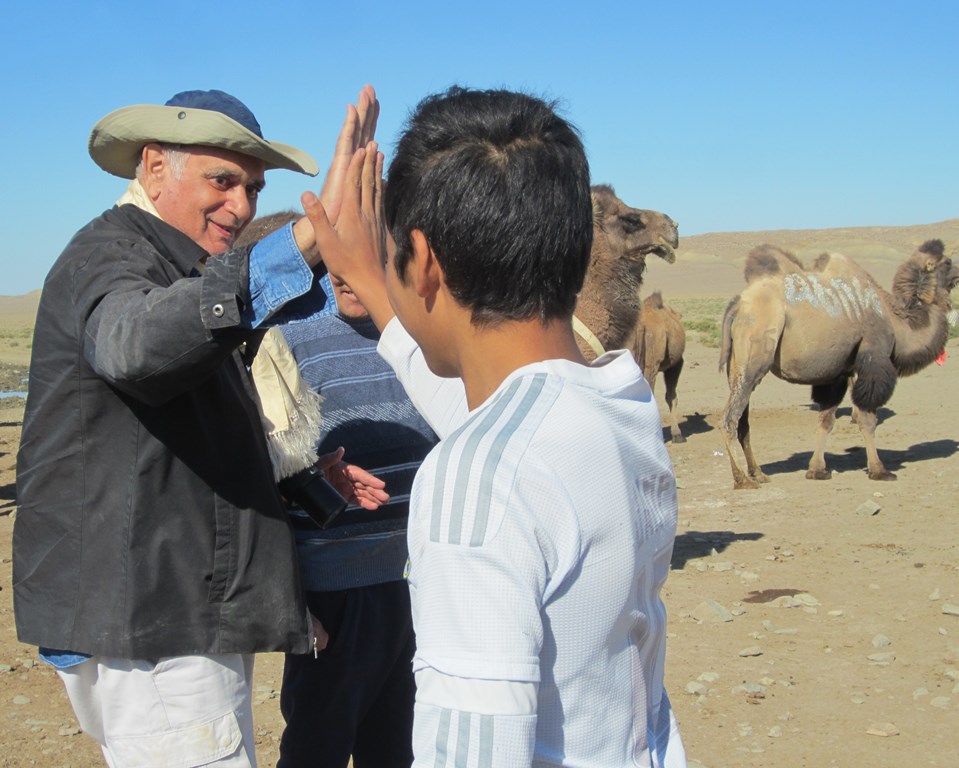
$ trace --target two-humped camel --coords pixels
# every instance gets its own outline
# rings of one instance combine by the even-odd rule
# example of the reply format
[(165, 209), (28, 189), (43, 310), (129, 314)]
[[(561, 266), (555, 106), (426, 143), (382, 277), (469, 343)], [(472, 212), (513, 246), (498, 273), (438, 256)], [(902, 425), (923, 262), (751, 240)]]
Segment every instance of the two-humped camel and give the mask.
[(945, 254), (940, 239), (925, 242), (896, 272), (891, 293), (885, 291), (853, 260), (840, 254), (822, 254), (810, 272), (792, 255), (772, 246), (761, 246), (750, 253), (746, 263), (747, 288), (728, 305), (723, 320), (723, 336), (720, 367), (727, 370), (730, 392), (721, 423), (736, 488), (754, 488), (767, 481), (750, 448), (748, 409), (750, 395), (768, 371), (788, 382), (812, 385), (812, 399), (820, 406), (818, 440), (806, 474), (809, 479), (829, 479), (824, 456), (826, 439), (835, 422), (835, 412), (852, 380), (852, 397), (867, 453), (869, 479), (878, 480), (896, 479), (881, 463), (873, 441), (878, 409), (890, 399), (898, 376), (913, 375), (941, 355), (948, 337), (947, 314), (951, 311), (950, 292), (959, 281), (959, 270)]
[(607, 184), (592, 187), (594, 222), (594, 236), (590, 264), (575, 309), (580, 346), (587, 359), (593, 359), (600, 350), (625, 348), (631, 350), (652, 387), (659, 370), (664, 370), (673, 441), (683, 441), (676, 419), (676, 384), (682, 365), (682, 356), (685, 336), (675, 314), (652, 296), (642, 305), (638, 296), (648, 256), (655, 255), (670, 263), (675, 261), (674, 249), (678, 246), (678, 227), (671, 218), (662, 213), (628, 207)]

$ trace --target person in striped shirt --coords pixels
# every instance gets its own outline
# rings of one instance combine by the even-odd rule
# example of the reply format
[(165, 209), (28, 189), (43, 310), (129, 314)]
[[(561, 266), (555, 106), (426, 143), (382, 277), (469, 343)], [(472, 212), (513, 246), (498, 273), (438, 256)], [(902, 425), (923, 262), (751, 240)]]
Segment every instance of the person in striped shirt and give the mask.
[[(588, 166), (580, 137), (550, 104), (524, 93), (453, 89), (420, 102), (402, 135), (383, 190), (382, 157), (374, 143), (356, 153), (349, 172), (350, 195), (333, 229), (314, 195), (302, 198), (329, 271), (347, 280), (383, 331), (379, 348), (441, 439), (418, 470), (411, 495), (408, 576), (416, 637), (415, 766), (478, 768), (509, 766), (685, 766), (684, 747), (663, 685), (667, 618), (660, 594), (669, 569), (677, 517), (675, 483), (651, 389), (630, 354), (620, 349), (587, 364), (574, 341), (571, 317), (588, 264), (593, 230)], [(380, 261), (385, 239), (385, 274)]]
[(327, 274), (318, 281), (327, 301), (314, 315), (287, 323), (281, 328), (306, 383), (323, 397), (322, 433), (316, 450), (322, 455), (344, 447), (348, 456), (384, 482), (391, 499), (373, 512), (355, 505), (341, 512), (326, 529), (319, 529), (300, 509), (289, 510), (296, 532), (298, 559), (308, 607), (330, 636), (328, 646), (316, 655), (286, 655), (280, 701), (286, 724), (281, 741), (278, 767), (346, 768), (352, 758), (354, 768), (403, 768), (410, 765), (414, 683), (411, 665), (414, 645), (409, 594), (403, 579), (407, 553), (406, 532), (410, 488), (420, 462), (436, 442), (436, 436), (413, 406), (388, 364), (376, 352), (379, 333), (347, 284)]

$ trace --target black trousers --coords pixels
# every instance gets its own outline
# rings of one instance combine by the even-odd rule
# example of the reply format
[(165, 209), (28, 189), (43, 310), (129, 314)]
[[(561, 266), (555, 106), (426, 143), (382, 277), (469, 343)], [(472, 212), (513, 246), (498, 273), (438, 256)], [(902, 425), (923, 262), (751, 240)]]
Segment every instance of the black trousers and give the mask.
[(414, 645), (408, 586), (404, 580), (340, 591), (307, 593), (308, 606), (330, 635), (329, 646), (317, 655), (286, 655), (280, 702), (286, 725), (281, 741), (278, 768), (346, 768), (352, 754), (354, 768), (408, 768), (412, 763), (412, 729), (415, 686), (411, 667)]

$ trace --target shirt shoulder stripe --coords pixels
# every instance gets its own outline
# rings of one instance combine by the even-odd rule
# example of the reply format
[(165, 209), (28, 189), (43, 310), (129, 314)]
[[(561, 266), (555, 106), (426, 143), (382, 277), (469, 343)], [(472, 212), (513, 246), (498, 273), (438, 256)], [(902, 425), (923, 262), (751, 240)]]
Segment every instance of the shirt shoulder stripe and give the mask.
[[(467, 495), (474, 492), (476, 500), (470, 507), (473, 518), (468, 542), (470, 546), (480, 546), (488, 534), (494, 477), (505, 451), (536, 403), (547, 382), (546, 374), (537, 374), (531, 377), (517, 379), (482, 413), (462, 426), (440, 445), (435, 466), (430, 525), (430, 541), (459, 544), (463, 541)], [(449, 522), (445, 537), (443, 531), (444, 517)], [(470, 482), (479, 472), (475, 484)]]

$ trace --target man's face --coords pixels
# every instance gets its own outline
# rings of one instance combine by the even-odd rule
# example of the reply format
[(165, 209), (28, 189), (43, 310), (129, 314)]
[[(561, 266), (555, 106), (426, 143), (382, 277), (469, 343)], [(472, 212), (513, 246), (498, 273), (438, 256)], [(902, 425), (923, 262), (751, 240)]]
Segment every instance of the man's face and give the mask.
[(179, 179), (175, 178), (168, 163), (147, 167), (147, 186), (155, 205), (164, 221), (180, 230), (210, 254), (222, 253), (231, 249), (238, 234), (255, 215), (258, 194), (265, 184), (264, 178), (265, 166), (261, 160), (234, 152), (210, 147), (186, 147), (187, 159)]
[(350, 320), (358, 320), (368, 318), (369, 315), (365, 308), (358, 300), (350, 288), (348, 284), (331, 274), (330, 281), (333, 288), (336, 303), (339, 314), (344, 318)]

